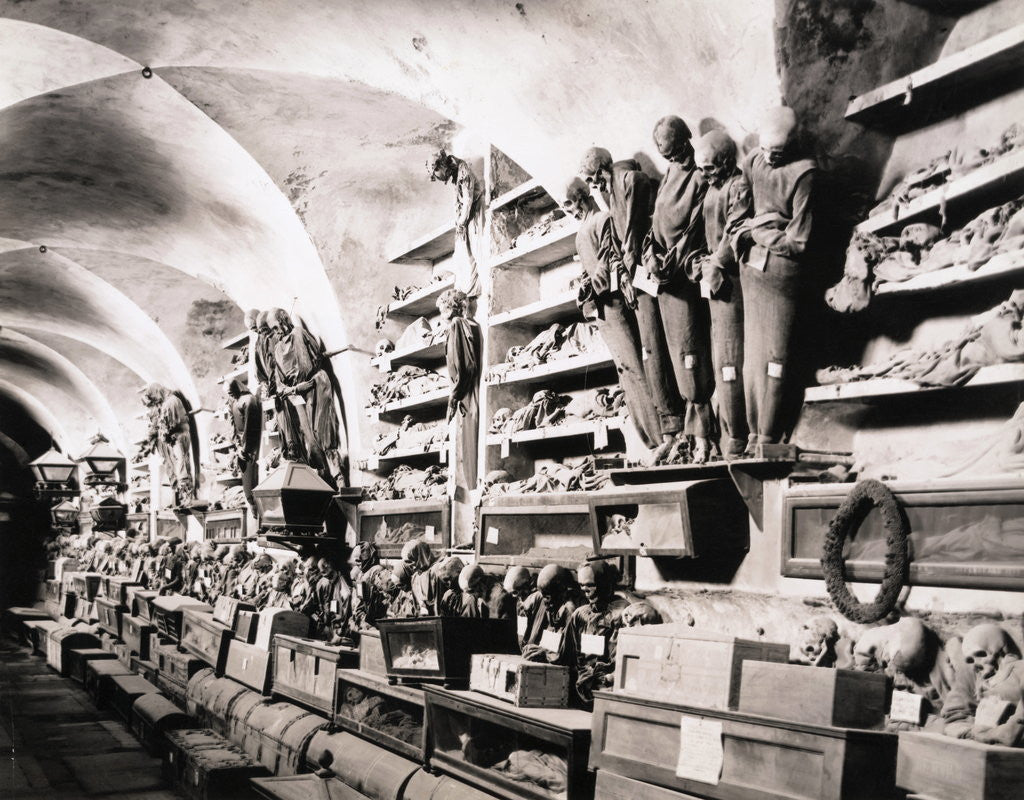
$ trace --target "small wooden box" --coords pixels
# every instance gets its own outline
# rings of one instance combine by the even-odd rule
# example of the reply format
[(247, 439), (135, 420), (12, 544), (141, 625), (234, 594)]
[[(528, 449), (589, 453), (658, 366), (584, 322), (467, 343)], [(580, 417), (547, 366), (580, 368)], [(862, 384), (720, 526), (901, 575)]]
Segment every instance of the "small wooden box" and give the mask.
[(365, 673), (357, 669), (339, 669), (337, 673), (337, 705), (333, 717), (335, 725), (419, 763), (424, 760), (424, 699), (422, 690), (414, 687), (388, 684), (386, 677)]
[(141, 584), (129, 577), (123, 576), (106, 576), (103, 582), (103, 592), (106, 599), (113, 602), (118, 605), (128, 605), (129, 601), (129, 589), (133, 587), (143, 588)]
[(388, 677), (416, 681), (433, 681), (451, 685), (468, 686), (471, 656), (475, 653), (516, 653), (520, 652), (515, 629), (515, 622), (511, 620), (479, 619), (452, 617), (420, 617), (403, 619), (384, 619), (378, 620)]
[(111, 678), (115, 676), (124, 676), (133, 675), (129, 667), (122, 663), (119, 658), (114, 660), (94, 660), (86, 662), (84, 686), (87, 692), (92, 698), (95, 704), (100, 707), (104, 706), (110, 701), (111, 693)]
[(340, 667), (357, 667), (359, 656), (355, 649), (339, 646), (332, 646), (315, 640), (285, 635), (276, 635), (274, 639), (273, 662), (273, 692), (326, 715), (332, 715), (335, 710), (336, 673)]
[(71, 663), (70, 654), (71, 649), (99, 648), (100, 643), (98, 637), (93, 634), (81, 629), (72, 627), (55, 628), (49, 632), (46, 645), (47, 661), (48, 666), (63, 676), (69, 676)]
[(212, 614), (188, 610), (183, 612), (182, 630), (180, 644), (183, 648), (214, 668), (219, 676), (223, 673), (226, 662), (229, 643), (233, 637), (232, 631), (214, 620)]
[(122, 637), (128, 646), (129, 651), (143, 660), (149, 660), (150, 635), (157, 630), (152, 624), (141, 617), (122, 617)]
[(472, 658), (469, 689), (490, 695), (509, 702), (518, 707), (539, 707), (568, 708), (569, 688), (569, 671), (567, 667), (543, 663), (530, 662), (520, 656), (501, 654), (474, 654)]
[[(537, 800), (580, 800), (593, 797), (593, 774), (588, 771), (587, 755), (591, 737), (591, 713), (571, 709), (517, 709), (502, 701), (472, 692), (423, 687), (426, 704), (426, 755), (430, 769), (452, 775), (510, 800), (529, 798)], [(559, 775), (563, 781), (558, 784), (535, 782), (521, 776), (516, 776), (501, 768), (515, 752), (529, 751), (544, 755), (549, 773)]]
[(259, 613), (259, 622), (254, 643), (257, 648), (268, 652), (272, 645), (274, 636), (278, 634), (299, 637), (308, 637), (311, 622), (308, 616), (291, 610), (279, 608), (266, 608)]
[(1024, 749), (984, 744), (968, 740), (959, 740), (937, 734), (921, 732), (900, 733), (896, 777), (896, 785), (908, 791), (946, 800), (1019, 800), (1024, 784)]
[(116, 660), (116, 655), (100, 648), (74, 648), (69, 650), (66, 657), (68, 677), (84, 685), (87, 662), (95, 660)]
[(157, 757), (164, 757), (166, 750), (166, 732), (173, 730), (186, 729), (194, 727), (194, 721), (171, 701), (160, 694), (148, 693), (138, 697), (132, 707), (131, 716), (131, 729), (148, 753)]
[(844, 669), (828, 669), (809, 666), (748, 660), (743, 662), (739, 706), (740, 711), (819, 725), (880, 730), (884, 727), (889, 681), (885, 675)]
[(789, 645), (746, 640), (691, 628), (684, 624), (663, 624), (621, 629), (618, 633), (614, 691), (653, 699), (661, 699), (692, 706), (722, 709), (736, 709), (739, 701), (742, 664), (744, 660), (759, 660), (786, 663), (789, 655)]
[(183, 595), (165, 595), (154, 598), (151, 602), (154, 620), (160, 633), (175, 642), (179, 641), (181, 630), (182, 616), (185, 609), (203, 612), (213, 612), (212, 607), (189, 596)]
[(236, 614), (235, 623), (233, 627), (234, 638), (250, 644), (255, 644), (259, 623), (259, 612), (256, 610), (241, 610)]
[(148, 622), (152, 620), (152, 614), (150, 606), (153, 599), (160, 595), (155, 591), (132, 587), (127, 591), (131, 600), (129, 604), (132, 616), (138, 617)]
[(237, 599), (225, 595), (221, 595), (216, 601), (214, 607), (213, 616), (216, 621), (231, 629), (235, 629), (239, 612), (244, 611), (256, 612), (256, 607), (251, 604), (242, 602)]
[(105, 598), (98, 598), (95, 602), (99, 628), (117, 638), (121, 638), (122, 622), (122, 617), (127, 611), (127, 607), (119, 604), (112, 600)]
[[(596, 691), (590, 766), (659, 786), (718, 800), (753, 798), (760, 800), (902, 800), (902, 792), (895, 787), (896, 736), (888, 733), (797, 723), (731, 711), (704, 709)], [(721, 769), (716, 783), (678, 775), (677, 769), (685, 742), (680, 734), (685, 720), (721, 729), (720, 737), (709, 745), (721, 748)]]
[(272, 676), (270, 654), (254, 645), (248, 644), (235, 639), (229, 642), (228, 652), (224, 672), (227, 677), (264, 695), (270, 695)]
[(111, 683), (111, 704), (116, 713), (121, 717), (126, 724), (131, 725), (131, 709), (136, 699), (146, 694), (159, 694), (158, 688), (147, 680), (137, 675), (114, 675), (110, 677)]
[(240, 800), (251, 796), (250, 779), (269, 775), (267, 769), (237, 747), (226, 743), (218, 747), (189, 747), (183, 736), (187, 731), (172, 731), (167, 734), (169, 752), (168, 756), (180, 764), (178, 787), (189, 800)]
[(242, 541), (247, 535), (247, 515), (244, 509), (226, 509), (206, 512), (203, 519), (204, 531), (205, 540)]
[(180, 780), (185, 764), (184, 752), (192, 750), (215, 749), (227, 747), (232, 747), (231, 743), (220, 733), (211, 729), (204, 729), (186, 728), (169, 731), (166, 736), (166, 750), (162, 771), (168, 783), (175, 784)]
[(359, 643), (359, 669), (363, 672), (379, 675), (386, 676), (387, 672), (380, 632), (375, 629), (361, 632)]

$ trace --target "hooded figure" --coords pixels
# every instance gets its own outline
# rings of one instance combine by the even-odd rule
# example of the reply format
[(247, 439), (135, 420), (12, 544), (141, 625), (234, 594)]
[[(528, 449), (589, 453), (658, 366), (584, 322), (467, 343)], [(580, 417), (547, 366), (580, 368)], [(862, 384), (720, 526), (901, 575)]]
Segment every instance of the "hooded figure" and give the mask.
[(387, 617), (402, 618), (418, 616), (419, 607), (411, 589), (412, 572), (409, 566), (403, 562), (398, 565), (391, 573), (391, 587), (392, 595), (389, 604)]
[(577, 571), (579, 584), (588, 602), (575, 610), (569, 620), (566, 633), (566, 646), (572, 654), (572, 665), (575, 669), (577, 698), (584, 707), (591, 707), (593, 700), (593, 690), (611, 687), (615, 661), (615, 649), (618, 631), (623, 625), (622, 615), (628, 604), (625, 600), (615, 597), (615, 589), (618, 579), (618, 570), (607, 562), (599, 560), (583, 564)]
[(439, 615), (439, 606), (444, 594), (444, 589), (436, 572), (430, 569), (436, 560), (432, 550), (427, 542), (419, 539), (406, 542), (403, 546), (401, 557), (403, 564), (409, 569), (411, 590), (417, 605), (417, 614), (421, 616)]
[(523, 656), (533, 661), (554, 663), (569, 666), (569, 653), (566, 649), (564, 631), (573, 613), (586, 602), (571, 572), (562, 566), (549, 563), (539, 572), (537, 580), (537, 588), (541, 598), (534, 615), (532, 623), (523, 641)]
[[(658, 283), (657, 299), (677, 390), (686, 403), (682, 434), (693, 439), (692, 460), (699, 464), (707, 460), (716, 431), (710, 401), (714, 388), (714, 376), (710, 358), (710, 325), (706, 308), (700, 297), (698, 263), (706, 252), (703, 211), (706, 181), (694, 163), (690, 129), (680, 117), (668, 116), (657, 121), (653, 135), (658, 150), (669, 162), (663, 179), (658, 188), (652, 218), (652, 229), (644, 247), (644, 263), (649, 273)], [(689, 448), (688, 440), (677, 443), (676, 452)]]
[(810, 260), (807, 250), (812, 234), (812, 190), (816, 172), (814, 160), (796, 158), (797, 119), (791, 108), (773, 108), (760, 127), (760, 148), (752, 151), (741, 166), (752, 193), (753, 215), (734, 236), (734, 248), (741, 261), (740, 278), (744, 301), (744, 385), (750, 444), (781, 442), (787, 434), (785, 418), (790, 397), (792, 344)]
[(565, 210), (581, 222), (576, 238), (576, 247), (583, 273), (578, 303), (582, 310), (593, 309), (600, 337), (612, 356), (630, 415), (643, 443), (649, 448), (655, 448), (661, 440), (661, 425), (645, 376), (640, 332), (636, 316), (637, 300), (630, 276), (623, 263), (611, 216), (607, 211), (599, 211), (586, 184), (580, 178), (574, 178), (566, 188)]
[(380, 564), (379, 549), (371, 542), (360, 542), (353, 550), (351, 556), (353, 592), (352, 608), (353, 628), (361, 630), (371, 628), (378, 619), (387, 616), (387, 598), (385, 582), (388, 570)]
[(701, 137), (695, 145), (695, 162), (708, 181), (703, 206), (704, 225), (709, 255), (700, 262), (699, 271), (703, 292), (708, 298), (711, 320), (711, 339), (718, 417), (721, 428), (721, 450), (726, 459), (741, 456), (746, 449), (748, 434), (743, 382), (743, 297), (736, 255), (732, 248), (732, 239), (753, 211), (749, 185), (738, 168), (736, 144), (723, 130), (713, 130)]
[[(655, 185), (634, 160), (613, 162), (610, 154), (605, 148), (591, 148), (585, 153), (578, 173), (597, 194), (611, 216), (615, 236), (625, 269), (638, 289), (648, 283), (637, 285), (641, 278), (648, 279), (643, 264), (643, 244), (651, 229), (651, 219), (655, 196)], [(664, 459), (669, 453), (682, 426), (683, 407), (674, 380), (656, 294), (638, 290), (636, 313), (642, 349), (642, 363), (647, 388), (657, 413), (661, 439), (653, 457), (654, 461)]]
[(448, 423), (455, 422), (454, 438), (457, 450), (455, 461), (456, 498), (468, 502), (468, 493), (477, 483), (478, 403), (478, 388), (481, 372), (482, 338), (480, 327), (473, 319), (467, 317), (468, 295), (456, 289), (450, 289), (438, 296), (437, 305), (446, 326), (446, 362), (451, 388), (446, 419)]
[(262, 410), (260, 402), (252, 395), (244, 378), (235, 378), (230, 381), (226, 391), (230, 399), (230, 408), (233, 430), (232, 442), (234, 446), (233, 465), (241, 476), (243, 491), (250, 510), (256, 509), (251, 489), (258, 483), (258, 462), (262, 433)]

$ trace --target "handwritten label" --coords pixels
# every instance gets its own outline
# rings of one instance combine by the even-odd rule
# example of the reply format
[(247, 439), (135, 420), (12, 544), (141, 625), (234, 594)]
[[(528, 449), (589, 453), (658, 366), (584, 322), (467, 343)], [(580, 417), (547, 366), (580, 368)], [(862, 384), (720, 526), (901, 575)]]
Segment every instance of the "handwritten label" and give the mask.
[(722, 721), (683, 716), (680, 725), (680, 745), (676, 768), (676, 773), (678, 777), (715, 785), (719, 784), (724, 758), (724, 750), (722, 740)]
[(498, 528), (494, 527), (488, 527), (486, 534), (486, 542), (489, 544), (495, 545), (499, 543), (499, 532)]
[(589, 634), (584, 634), (581, 634), (581, 650), (584, 654), (601, 657), (605, 655), (606, 643), (605, 637), (601, 635)]
[(614, 292), (618, 291), (620, 287), (620, 282), (619, 271), (617, 268), (610, 271), (610, 290)]
[(447, 441), (441, 445), (439, 452), (439, 459), (441, 464), (447, 464), (449, 459), (449, 442)]
[(522, 638), (526, 636), (529, 621), (527, 617), (523, 616), (517, 616), (517, 633), (520, 638)]
[(561, 650), (562, 632), (550, 630), (543, 631), (540, 642), (540, 646), (544, 649), (555, 654)]
[(173, 571), (169, 568), (168, 568), (164, 570), (165, 578), (170, 579), (173, 577)]
[(248, 665), (248, 658), (243, 658), (242, 661), (242, 669), (243, 671), (247, 669)]
[(890, 711), (890, 717), (891, 721), (911, 723), (917, 725), (921, 723), (923, 697), (910, 692), (895, 689), (892, 694), (892, 699)]
[(430, 542), (435, 542), (435, 527), (432, 525), (426, 525), (424, 531), (423, 539)]
[(296, 394), (289, 396), (289, 398), (294, 406), (301, 407), (306, 405), (305, 399), (301, 396)]
[(339, 609), (339, 604), (337, 600), (332, 600), (329, 605), (329, 609), (331, 613), (338, 613)]

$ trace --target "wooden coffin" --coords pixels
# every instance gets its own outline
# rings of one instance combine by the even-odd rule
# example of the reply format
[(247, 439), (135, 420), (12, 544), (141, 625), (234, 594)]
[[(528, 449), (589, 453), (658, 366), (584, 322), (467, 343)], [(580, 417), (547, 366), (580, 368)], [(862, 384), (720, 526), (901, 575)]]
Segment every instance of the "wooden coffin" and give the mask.
[(272, 673), (270, 653), (260, 649), (254, 645), (244, 643), (236, 639), (229, 642), (228, 652), (224, 672), (226, 677), (230, 678), (262, 695), (267, 695), (271, 694)]
[(114, 660), (94, 660), (86, 662), (84, 687), (97, 706), (101, 707), (105, 706), (110, 702), (111, 694), (111, 685), (110, 681), (113, 676), (125, 676), (133, 674), (128, 666), (122, 663), (119, 658)]
[(4, 610), (2, 614), (2, 628), (4, 632), (15, 637), (23, 644), (29, 644), (28, 630), (24, 625), (30, 621), (48, 621), (52, 619), (49, 611), (26, 607), (12, 607)]
[(53, 569), (53, 578), (59, 582), (63, 581), (65, 572), (77, 571), (78, 567), (78, 560), (70, 557), (62, 556), (54, 560)]
[(285, 635), (275, 635), (272, 665), (274, 695), (285, 697), (297, 703), (327, 716), (333, 715), (335, 708), (336, 675), (339, 668), (357, 666), (359, 658), (357, 650), (347, 647), (330, 645), (315, 640)]
[(573, 570), (593, 552), (594, 541), (589, 502), (584, 492), (535, 495), (500, 495), (484, 499), (478, 513), (475, 546), (477, 563), (506, 567), (517, 565), (539, 570), (550, 562)]
[(186, 728), (169, 731), (166, 735), (166, 749), (162, 767), (163, 776), (168, 784), (176, 784), (180, 781), (185, 763), (184, 752), (203, 749), (215, 749), (234, 746), (222, 735), (211, 729)]
[[(606, 769), (629, 778), (717, 800), (737, 800), (748, 797), (763, 800), (897, 800), (903, 795), (895, 788), (896, 736), (889, 733), (795, 723), (768, 717), (692, 707), (604, 692), (596, 692), (590, 765), (600, 770)], [(695, 762), (702, 768), (699, 778), (693, 772)]]
[(67, 676), (84, 685), (87, 662), (95, 660), (116, 660), (116, 655), (101, 648), (88, 648), (72, 648), (66, 654)]
[(168, 731), (194, 727), (194, 721), (167, 698), (160, 694), (148, 693), (138, 697), (132, 707), (130, 728), (149, 754), (162, 758), (166, 752), (166, 735)]
[(249, 705), (241, 701), (236, 702), (229, 711), (230, 739), (275, 775), (291, 775), (304, 770), (307, 749), (315, 733), (330, 724), (328, 719), (286, 702), (266, 702), (261, 697), (255, 704)]
[(99, 628), (116, 638), (120, 638), (122, 630), (122, 618), (127, 611), (127, 607), (119, 604), (116, 601), (100, 597), (95, 602)]
[(151, 603), (153, 599), (160, 595), (155, 591), (131, 587), (128, 592), (131, 601), (129, 604), (131, 611), (131, 615), (138, 617), (148, 622), (152, 621)]
[(77, 606), (77, 597), (74, 592), (64, 588), (62, 591), (62, 597), (58, 616), (62, 618), (70, 620), (75, 618), (75, 614)]
[(98, 637), (91, 633), (70, 627), (51, 629), (47, 639), (46, 649), (48, 666), (63, 676), (68, 676), (70, 672), (70, 649), (99, 648), (100, 643)]
[(1024, 749), (989, 745), (967, 740), (959, 740), (937, 734), (921, 732), (899, 733), (896, 785), (911, 792), (944, 800), (1019, 800), (1024, 785)]
[[(431, 770), (443, 772), (478, 786), (485, 786), (496, 795), (514, 800), (529, 798), (533, 800), (579, 800), (593, 797), (593, 776), (588, 771), (587, 759), (591, 734), (591, 714), (573, 709), (517, 709), (497, 699), (471, 692), (448, 690), (428, 686), (424, 688), (426, 704), (426, 757)], [(543, 781), (536, 779), (536, 770), (530, 769), (538, 754), (543, 754), (546, 762)]]
[(227, 743), (217, 747), (190, 747), (186, 737), (188, 731), (171, 731), (167, 735), (169, 749), (173, 751), (175, 761), (180, 764), (178, 788), (189, 800), (241, 800), (252, 796), (249, 781), (253, 778), (268, 776), (267, 769), (237, 747)]
[(122, 637), (130, 652), (144, 660), (148, 660), (151, 640), (151, 635), (156, 629), (151, 623), (141, 617), (134, 617), (122, 616)]
[[(159, 668), (155, 660), (143, 660), (133, 655), (131, 659), (131, 668), (138, 676), (148, 681), (156, 686), (158, 682), (159, 672)], [(151, 647), (151, 655), (155, 652)]]
[(397, 680), (440, 682), (449, 685), (468, 686), (471, 657), (474, 653), (519, 653), (514, 620), (478, 619), (450, 617), (420, 617), (400, 619), (385, 619), (378, 621), (384, 653), (387, 675)]
[(77, 596), (73, 617), (73, 619), (82, 621), (88, 624), (98, 621), (98, 617), (96, 613), (95, 602), (86, 598), (81, 596)]
[(170, 676), (176, 681), (184, 685), (201, 669), (205, 666), (205, 662), (189, 654), (179, 651), (174, 645), (168, 644), (158, 646), (154, 659), (158, 665), (161, 674)]
[(130, 669), (131, 655), (128, 645), (123, 642), (116, 642), (113, 647), (113, 651), (119, 660), (125, 667)]
[(51, 631), (65, 627), (67, 623), (54, 620), (30, 620), (25, 623), (25, 627), (26, 635), (32, 647), (33, 653), (45, 656), (47, 652), (48, 638)]
[(350, 787), (364, 796), (378, 800), (398, 800), (409, 797), (403, 791), (411, 776), (420, 771), (420, 764), (384, 749), (369, 741), (363, 740), (348, 732), (331, 733), (324, 729), (314, 734), (307, 751), (307, 768), (315, 769), (326, 751), (332, 756), (331, 769)]
[(94, 600), (99, 593), (101, 581), (103, 577), (100, 573), (82, 572), (75, 572), (72, 581), (72, 589), (79, 598), (85, 598), (90, 601)]
[(126, 724), (131, 725), (131, 710), (136, 699), (146, 694), (159, 694), (159, 690), (154, 684), (138, 675), (111, 675), (110, 680), (110, 703), (115, 712), (119, 715)]
[(212, 614), (186, 609), (183, 614), (180, 646), (214, 668), (218, 674), (222, 674), (226, 663), (229, 643), (233, 637), (232, 631), (214, 620)]
[(266, 608), (259, 613), (259, 620), (254, 643), (259, 649), (269, 652), (276, 634), (299, 637), (305, 637), (309, 635), (311, 621), (309, 617), (303, 614), (286, 609), (276, 608)]
[(214, 607), (213, 616), (216, 621), (229, 628), (234, 629), (237, 621), (239, 611), (248, 611), (255, 612), (257, 607), (222, 594), (216, 601)]
[(103, 581), (103, 594), (106, 599), (113, 602), (118, 605), (129, 605), (129, 589), (133, 587), (143, 588), (140, 583), (127, 576), (106, 576)]
[(205, 540), (240, 541), (246, 537), (247, 529), (247, 516), (244, 509), (236, 509), (232, 510), (219, 510), (206, 512), (203, 519), (204, 531)]
[(618, 775), (605, 769), (599, 769), (596, 774), (595, 800), (701, 800), (695, 795), (680, 792)]
[(385, 677), (362, 672), (356, 669), (342, 669), (337, 671), (337, 705), (333, 717), (336, 726), (349, 731), (419, 763), (424, 760), (424, 698), (422, 689), (390, 684)]
[(199, 602), (195, 598), (184, 595), (164, 595), (152, 599), (151, 606), (154, 621), (158, 631), (172, 641), (177, 643), (180, 639), (183, 611), (189, 609), (196, 611), (211, 613), (214, 609), (207, 604)]
[(262, 703), (262, 697), (231, 679), (216, 676), (212, 669), (207, 668), (196, 673), (188, 684), (186, 700), (186, 711), (204, 727), (214, 730), (225, 736), (229, 736), (230, 726), (229, 715), (234, 707), (246, 698)]
[(237, 613), (235, 623), (233, 629), (234, 638), (250, 644), (255, 644), (259, 623), (259, 612), (256, 610), (241, 610)]
[(363, 501), (356, 508), (358, 539), (376, 544), (382, 558), (399, 558), (404, 544), (409, 541), (424, 540), (436, 553), (443, 553), (450, 543), (450, 520), (451, 502), (448, 498), (427, 500)]
[(809, 666), (748, 660), (743, 662), (739, 706), (739, 711), (818, 725), (881, 730), (884, 726), (889, 682), (885, 675), (844, 669), (826, 669)]
[(789, 656), (789, 645), (745, 640), (709, 631), (691, 628), (684, 624), (663, 624), (626, 628), (619, 631), (616, 649), (614, 691), (654, 699), (661, 699), (692, 706), (721, 709), (734, 709), (738, 707), (743, 661), (748, 659), (785, 663)]
[(473, 654), (471, 662), (470, 689), (502, 699), (518, 707), (539, 707), (562, 708), (568, 707), (570, 677), (568, 667), (542, 663), (530, 662), (520, 656), (504, 654)]
[[(493, 800), (493, 795), (467, 783), (445, 775), (435, 775), (422, 770), (413, 774), (402, 795), (403, 800)], [(631, 800), (646, 800), (646, 798), (638, 797)]]
[(375, 629), (360, 632), (359, 647), (359, 669), (363, 672), (386, 676), (387, 670), (380, 633)]

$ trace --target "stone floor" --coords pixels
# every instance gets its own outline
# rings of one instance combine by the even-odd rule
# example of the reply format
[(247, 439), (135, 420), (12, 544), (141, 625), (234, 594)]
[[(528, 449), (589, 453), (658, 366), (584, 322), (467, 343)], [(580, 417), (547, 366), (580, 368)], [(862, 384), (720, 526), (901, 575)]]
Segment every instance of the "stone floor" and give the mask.
[(81, 686), (70, 679), (60, 677), (47, 667), (45, 659), (30, 654), (28, 649), (6, 640), (0, 642), (0, 751), (0, 799), (43, 798), (60, 800), (99, 797), (121, 800), (173, 800), (178, 797), (161, 779), (159, 760), (150, 757), (118, 718), (109, 710), (99, 711)]

